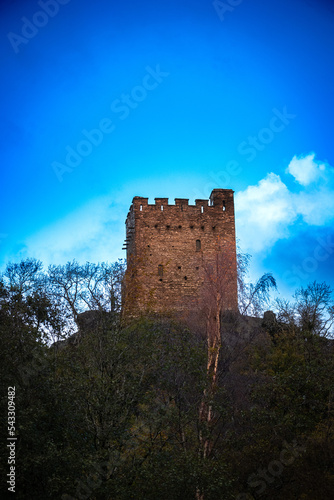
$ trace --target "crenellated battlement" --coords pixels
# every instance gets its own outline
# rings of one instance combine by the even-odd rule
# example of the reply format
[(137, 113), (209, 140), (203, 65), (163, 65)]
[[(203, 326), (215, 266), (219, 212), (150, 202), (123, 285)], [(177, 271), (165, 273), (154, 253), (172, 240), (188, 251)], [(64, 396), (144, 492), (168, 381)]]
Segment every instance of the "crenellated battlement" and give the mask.
[(147, 210), (153, 211), (170, 212), (176, 215), (178, 211), (189, 211), (193, 210), (197, 214), (199, 209), (201, 212), (205, 211), (217, 216), (217, 210), (222, 209), (222, 211), (227, 211), (234, 213), (233, 190), (216, 189), (211, 192), (210, 199), (195, 199), (195, 205), (189, 205), (189, 199), (183, 198), (175, 198), (175, 204), (169, 204), (169, 198), (161, 198), (157, 197), (154, 204), (148, 204), (148, 197), (140, 197), (138, 196), (134, 197), (127, 217), (131, 217), (131, 212), (147, 212)]

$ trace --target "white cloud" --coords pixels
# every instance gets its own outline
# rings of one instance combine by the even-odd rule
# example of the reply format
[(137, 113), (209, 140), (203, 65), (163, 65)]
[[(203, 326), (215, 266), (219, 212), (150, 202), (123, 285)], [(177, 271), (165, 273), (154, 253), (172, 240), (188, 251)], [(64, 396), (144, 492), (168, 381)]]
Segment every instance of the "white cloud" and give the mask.
[(327, 224), (334, 218), (334, 193), (332, 188), (328, 184), (312, 190), (294, 194), (292, 196), (292, 201), (294, 204), (296, 212), (302, 217), (305, 223), (309, 225), (320, 226)]
[(125, 257), (125, 252), (121, 253), (122, 244), (124, 240), (124, 223), (120, 224), (120, 220), (125, 221), (127, 209), (121, 205), (112, 205), (109, 197), (102, 197), (88, 204), (32, 236), (25, 243), (25, 249), (23, 257), (31, 256), (41, 260), (45, 265), (52, 264), (62, 264), (75, 259), (81, 262), (96, 262), (107, 261), (112, 262), (121, 257)]
[[(243, 250), (250, 252), (269, 252), (275, 243), (282, 238), (286, 238), (302, 224), (314, 226), (323, 226), (334, 220), (333, 172), (326, 164), (314, 161), (314, 155), (299, 157), (299, 160), (295, 155), (286, 172), (292, 174), (305, 188), (298, 192), (290, 191), (278, 175), (270, 173), (255, 186), (249, 186), (246, 190), (237, 193), (235, 203), (236, 209), (237, 235), (240, 239)], [(311, 179), (319, 181), (312, 184)], [(294, 225), (298, 221), (299, 226)]]
[(270, 173), (255, 186), (249, 186), (245, 191), (237, 193), (235, 203), (236, 207), (237, 229), (238, 235), (242, 240), (242, 246), (249, 251), (261, 251), (262, 249), (271, 247), (277, 240), (288, 236), (288, 226), (296, 219), (296, 214), (291, 204), (291, 195), (287, 187), (276, 174)]
[(306, 186), (315, 181), (319, 179), (326, 168), (326, 164), (315, 160), (315, 153), (311, 153), (307, 155), (294, 156), (289, 165), (286, 172), (291, 174), (300, 185)]

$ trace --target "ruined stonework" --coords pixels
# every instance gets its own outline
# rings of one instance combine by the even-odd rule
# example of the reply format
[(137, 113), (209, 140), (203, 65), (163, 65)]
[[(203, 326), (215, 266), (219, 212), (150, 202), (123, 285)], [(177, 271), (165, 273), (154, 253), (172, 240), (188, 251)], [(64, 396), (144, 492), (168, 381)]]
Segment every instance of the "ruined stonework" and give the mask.
[(234, 205), (233, 191), (228, 189), (213, 189), (209, 200), (195, 200), (195, 205), (188, 205), (188, 199), (175, 199), (175, 205), (168, 204), (168, 198), (155, 198), (155, 205), (148, 204), (148, 198), (134, 197), (126, 222), (126, 236), (125, 245), (127, 252), (127, 268), (123, 296), (123, 315), (132, 317), (148, 312), (169, 313), (196, 310), (200, 307), (203, 296), (208, 293), (207, 283), (221, 282), (225, 292), (223, 310), (237, 310), (237, 280)]

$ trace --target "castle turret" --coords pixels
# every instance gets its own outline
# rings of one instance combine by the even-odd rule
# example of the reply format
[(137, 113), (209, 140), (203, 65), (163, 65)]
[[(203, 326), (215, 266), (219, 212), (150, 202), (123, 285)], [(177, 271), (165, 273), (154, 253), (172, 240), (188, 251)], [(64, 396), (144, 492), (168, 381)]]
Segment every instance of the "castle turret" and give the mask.
[[(177, 198), (174, 205), (168, 204), (168, 198), (155, 198), (155, 204), (148, 204), (148, 198), (134, 196), (126, 221), (126, 234), (125, 247), (127, 251), (127, 267), (125, 283), (123, 311), (125, 315), (136, 316), (147, 311), (164, 312), (197, 309), (210, 273), (218, 272), (225, 277), (226, 292), (224, 302), (224, 309), (237, 310), (237, 285), (235, 228), (233, 191), (228, 189), (213, 189), (209, 200), (196, 199), (194, 205), (189, 205), (187, 198)], [(218, 256), (220, 264), (217, 270)]]

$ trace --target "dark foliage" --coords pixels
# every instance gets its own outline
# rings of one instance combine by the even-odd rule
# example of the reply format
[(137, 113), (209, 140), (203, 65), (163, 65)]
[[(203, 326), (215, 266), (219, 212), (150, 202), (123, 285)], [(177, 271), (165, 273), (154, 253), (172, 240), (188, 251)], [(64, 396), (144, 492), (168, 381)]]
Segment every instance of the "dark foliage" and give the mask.
[[(196, 499), (199, 491), (205, 500), (259, 499), (310, 500), (331, 499), (334, 490), (333, 399), (334, 376), (333, 341), (328, 337), (332, 313), (331, 290), (324, 284), (312, 284), (297, 292), (294, 304), (280, 301), (277, 317), (272, 313), (266, 314), (264, 320), (233, 314), (221, 317), (221, 346), (217, 382), (214, 391), (208, 391), (206, 337), (171, 318), (144, 317), (126, 326), (121, 324), (119, 314), (120, 267), (80, 266), (76, 264), (44, 274), (40, 264), (30, 261), (16, 266), (12, 264), (0, 281), (0, 351), (1, 415), (7, 416), (7, 386), (16, 387), (16, 495), (17, 499), (176, 500)], [(210, 398), (204, 403), (213, 410), (210, 425), (198, 418), (204, 397)], [(8, 473), (7, 450), (4, 444), (1, 448), (1, 466), (2, 478)], [(210, 443), (210, 453), (204, 458), (200, 452), (203, 435)], [(259, 286), (265, 294), (273, 284), (268, 275)], [(11, 498), (3, 480), (0, 492), (1, 498)], [(8, 428), (1, 426), (1, 443), (6, 443)], [(73, 336), (73, 325), (79, 325)]]

